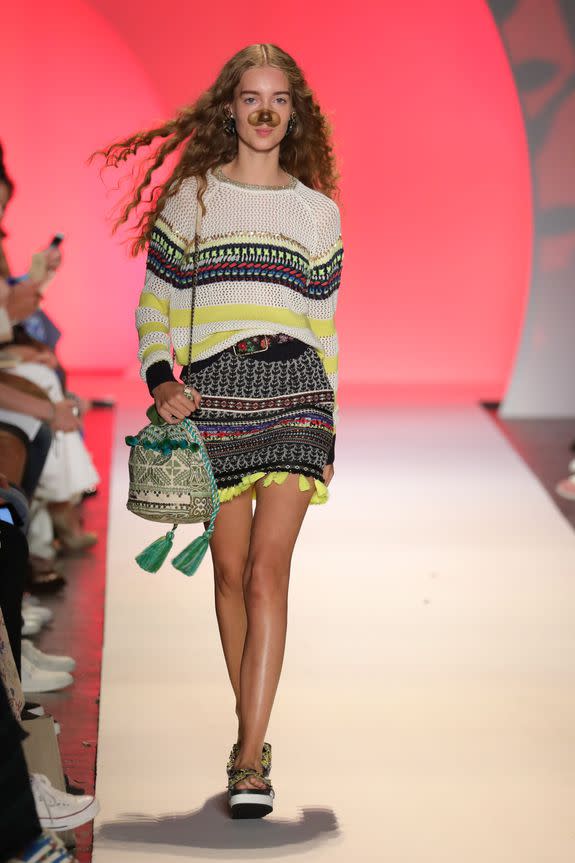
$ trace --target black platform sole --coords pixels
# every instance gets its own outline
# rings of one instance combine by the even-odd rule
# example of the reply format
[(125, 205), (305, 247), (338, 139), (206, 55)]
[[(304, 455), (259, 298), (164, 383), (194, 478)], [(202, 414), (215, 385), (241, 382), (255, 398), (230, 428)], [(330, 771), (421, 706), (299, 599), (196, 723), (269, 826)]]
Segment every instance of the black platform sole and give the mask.
[(267, 792), (261, 792), (257, 790), (244, 789), (236, 792), (228, 792), (228, 801), (230, 808), (231, 817), (235, 819), (244, 818), (260, 818), (265, 816), (273, 811), (273, 800), (274, 794)]

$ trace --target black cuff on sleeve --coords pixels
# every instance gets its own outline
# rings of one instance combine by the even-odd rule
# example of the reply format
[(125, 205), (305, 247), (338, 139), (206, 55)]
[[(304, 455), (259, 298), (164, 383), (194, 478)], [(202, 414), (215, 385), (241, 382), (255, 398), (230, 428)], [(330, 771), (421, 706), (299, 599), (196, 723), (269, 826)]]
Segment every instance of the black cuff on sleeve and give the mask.
[(327, 464), (332, 464), (334, 463), (335, 455), (335, 441), (336, 435), (334, 434), (332, 438), (331, 446), (329, 451), (328, 456), (326, 463)]
[(170, 364), (167, 360), (161, 360), (150, 365), (146, 371), (146, 380), (149, 392), (153, 396), (153, 389), (160, 384), (171, 381), (177, 381), (173, 374)]

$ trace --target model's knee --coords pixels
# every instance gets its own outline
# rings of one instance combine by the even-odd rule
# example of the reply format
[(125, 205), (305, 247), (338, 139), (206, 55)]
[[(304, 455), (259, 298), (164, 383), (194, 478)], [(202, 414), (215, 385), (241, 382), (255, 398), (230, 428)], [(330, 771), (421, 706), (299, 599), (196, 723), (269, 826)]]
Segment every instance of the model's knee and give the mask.
[(214, 561), (213, 570), (214, 568), (214, 576), (217, 589), (225, 595), (235, 592), (241, 593), (243, 589), (243, 577), (244, 565), (242, 561), (232, 560), (221, 560), (219, 561)]
[(285, 596), (289, 579), (289, 563), (272, 557), (262, 556), (256, 557), (248, 561), (245, 568), (243, 581), (244, 593), (252, 599), (260, 599), (265, 600)]

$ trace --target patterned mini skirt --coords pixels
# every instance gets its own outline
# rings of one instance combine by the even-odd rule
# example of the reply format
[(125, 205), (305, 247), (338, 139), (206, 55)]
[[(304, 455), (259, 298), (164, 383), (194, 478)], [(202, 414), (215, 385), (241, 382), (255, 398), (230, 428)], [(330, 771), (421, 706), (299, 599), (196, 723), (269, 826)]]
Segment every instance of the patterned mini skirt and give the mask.
[[(251, 488), (255, 499), (255, 483), (263, 477), (263, 485), (283, 482), (289, 473), (299, 474), (299, 490), (306, 491), (315, 486), (310, 504), (322, 504), (328, 501), (328, 490), (323, 480), (323, 471), (332, 445), (334, 394), (316, 349), (296, 339), (287, 337), (285, 342), (273, 339), (265, 352), (237, 354), (232, 346), (206, 359), (191, 363), (191, 383), (201, 394), (201, 406), (190, 415), (205, 443), (222, 503)], [(185, 366), (180, 377), (185, 381), (187, 370)]]

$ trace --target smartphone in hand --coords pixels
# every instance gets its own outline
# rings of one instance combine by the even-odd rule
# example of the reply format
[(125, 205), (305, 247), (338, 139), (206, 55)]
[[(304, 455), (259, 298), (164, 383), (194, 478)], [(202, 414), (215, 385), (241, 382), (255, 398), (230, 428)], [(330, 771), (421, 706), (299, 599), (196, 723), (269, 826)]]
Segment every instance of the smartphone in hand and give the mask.
[[(45, 252), (41, 252), (32, 256), (32, 264), (29, 275), (31, 279), (40, 283), (39, 289), (39, 293), (43, 295), (52, 275), (48, 272)], [(49, 245), (48, 249), (58, 249), (64, 238), (63, 234), (59, 233), (54, 235)]]

